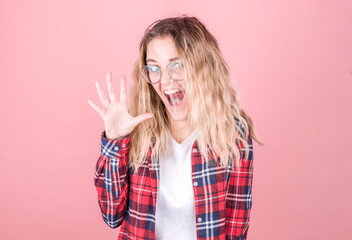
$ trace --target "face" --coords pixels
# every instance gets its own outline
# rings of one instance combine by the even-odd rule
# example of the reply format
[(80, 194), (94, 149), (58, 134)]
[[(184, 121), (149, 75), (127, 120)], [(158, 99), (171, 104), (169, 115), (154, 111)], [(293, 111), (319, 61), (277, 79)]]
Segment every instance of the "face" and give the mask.
[[(181, 81), (177, 81), (169, 77), (169, 76), (166, 70), (163, 70), (160, 81), (157, 83), (152, 85), (162, 100), (165, 106), (166, 106), (168, 118), (171, 123), (182, 122), (186, 122), (189, 113), (188, 110), (188, 99), (184, 84), (185, 84), (185, 80)], [(147, 49), (147, 55), (146, 57), (147, 65), (157, 65), (161, 69), (165, 69), (170, 62), (173, 62), (179, 57), (176, 49), (170, 37), (164, 37), (162, 38), (155, 38), (148, 44)]]

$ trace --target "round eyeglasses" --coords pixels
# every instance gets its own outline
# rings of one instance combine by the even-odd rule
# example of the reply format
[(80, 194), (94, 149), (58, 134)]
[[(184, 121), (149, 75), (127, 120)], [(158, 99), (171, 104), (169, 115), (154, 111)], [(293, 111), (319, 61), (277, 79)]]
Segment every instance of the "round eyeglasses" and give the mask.
[(141, 72), (143, 76), (146, 81), (152, 84), (155, 84), (159, 82), (161, 78), (162, 74), (163, 71), (166, 70), (170, 78), (177, 81), (181, 81), (185, 79), (185, 70), (183, 65), (181, 61), (177, 60), (168, 64), (165, 69), (161, 69), (158, 65), (146, 65), (141, 68)]

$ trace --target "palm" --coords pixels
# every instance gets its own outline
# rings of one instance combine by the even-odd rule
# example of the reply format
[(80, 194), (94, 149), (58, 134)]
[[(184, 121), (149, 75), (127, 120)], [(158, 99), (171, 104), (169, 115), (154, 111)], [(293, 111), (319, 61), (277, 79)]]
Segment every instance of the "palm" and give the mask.
[(113, 129), (109, 129), (109, 126), (113, 126), (115, 125), (120, 127), (118, 128), (121, 131), (117, 133), (120, 136), (124, 136), (126, 135), (133, 130), (134, 126), (132, 123), (133, 122), (133, 118), (128, 112), (127, 108), (123, 103), (119, 102), (112, 102), (106, 110), (105, 113), (104, 117), (105, 121), (104, 120), (106, 132)]
[(136, 117), (131, 116), (128, 112), (126, 98), (126, 81), (123, 75), (121, 78), (120, 101), (117, 101), (114, 91), (112, 79), (110, 74), (107, 74), (107, 82), (108, 88), (109, 100), (106, 98), (98, 81), (96, 82), (96, 86), (100, 100), (104, 108), (98, 106), (90, 100), (88, 101), (91, 106), (97, 111), (104, 121), (106, 137), (110, 139), (115, 139), (124, 136), (128, 135), (134, 128), (137, 125), (142, 121), (152, 117), (152, 114), (146, 113), (140, 115)]

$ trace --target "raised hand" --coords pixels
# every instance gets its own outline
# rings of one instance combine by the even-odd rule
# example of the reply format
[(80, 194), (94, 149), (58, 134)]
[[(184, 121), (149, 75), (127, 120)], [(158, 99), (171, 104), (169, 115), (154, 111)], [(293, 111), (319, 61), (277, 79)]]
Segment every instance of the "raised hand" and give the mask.
[(120, 101), (117, 100), (115, 95), (112, 78), (110, 73), (107, 73), (106, 80), (107, 80), (108, 92), (109, 99), (106, 98), (100, 85), (99, 81), (96, 81), (96, 86), (99, 98), (103, 106), (104, 107), (100, 107), (93, 102), (89, 98), (88, 102), (93, 109), (100, 115), (104, 122), (105, 128), (105, 134), (108, 139), (115, 139), (123, 137), (127, 135), (141, 122), (154, 116), (150, 113), (145, 113), (140, 115), (136, 117), (132, 117), (128, 112), (126, 98), (126, 80), (124, 76), (121, 76)]

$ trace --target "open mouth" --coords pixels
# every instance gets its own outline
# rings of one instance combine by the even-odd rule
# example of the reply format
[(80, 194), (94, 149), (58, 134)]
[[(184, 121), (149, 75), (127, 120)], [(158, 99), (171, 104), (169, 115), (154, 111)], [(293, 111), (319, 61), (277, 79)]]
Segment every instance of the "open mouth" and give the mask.
[(171, 106), (179, 106), (182, 102), (184, 98), (185, 92), (183, 90), (175, 89), (171, 89), (169, 90), (165, 90), (164, 93), (165, 96), (169, 102)]

